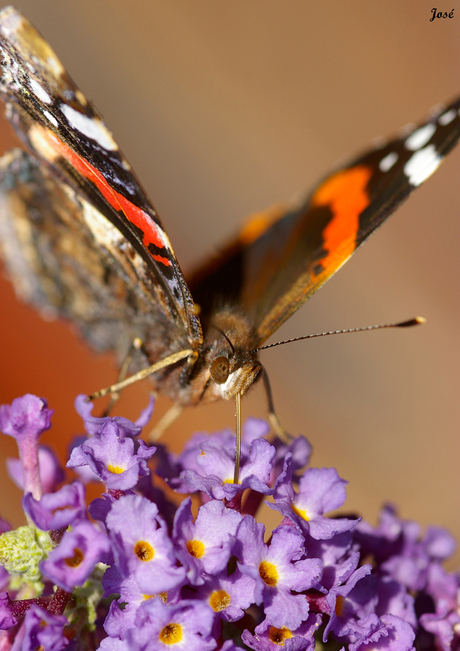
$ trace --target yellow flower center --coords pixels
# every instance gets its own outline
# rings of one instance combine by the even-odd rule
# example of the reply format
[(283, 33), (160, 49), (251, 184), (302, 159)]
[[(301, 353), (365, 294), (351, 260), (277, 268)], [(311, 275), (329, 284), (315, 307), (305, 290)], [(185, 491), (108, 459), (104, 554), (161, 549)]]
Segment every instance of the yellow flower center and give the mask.
[(310, 520), (309, 519), (308, 514), (307, 516), (306, 510), (299, 509), (295, 504), (291, 504), (291, 507), (294, 512), (306, 521)]
[(174, 623), (170, 623), (162, 629), (159, 635), (160, 641), (168, 645), (175, 644), (181, 642), (182, 638), (182, 628), (180, 624)]
[(65, 563), (70, 567), (77, 567), (82, 562), (84, 558), (84, 554), (83, 553), (79, 548), (75, 548), (74, 551), (74, 555), (65, 559)]
[(110, 473), (115, 474), (121, 474), (124, 472), (124, 468), (117, 466), (111, 465), (113, 464), (108, 464), (107, 468)]
[(275, 565), (266, 561), (262, 561), (259, 566), (259, 574), (262, 579), (267, 585), (271, 586), (275, 586), (277, 582), (278, 578), (278, 573)]
[(70, 505), (64, 505), (66, 506), (61, 506), (54, 508), (56, 509), (51, 509), (51, 512), (54, 516), (54, 514), (63, 512), (72, 508)]
[(165, 604), (167, 601), (167, 592), (163, 592), (161, 593), (149, 595), (145, 594), (143, 596), (144, 600), (148, 600), (150, 599), (158, 596), (162, 601)]
[(204, 555), (205, 551), (205, 546), (201, 541), (197, 540), (190, 540), (186, 543), (186, 547), (191, 556), (196, 558), (200, 558)]
[(283, 646), (285, 641), (293, 636), (290, 630), (284, 627), (280, 629), (272, 626), (269, 630), (269, 637), (270, 641), (278, 645)]
[(224, 590), (220, 590), (218, 591), (214, 591), (211, 595), (209, 601), (211, 607), (215, 612), (219, 612), (224, 610), (230, 605), (231, 599), (230, 595)]
[(134, 551), (139, 560), (144, 561), (150, 561), (154, 556), (154, 550), (152, 546), (148, 542), (144, 541), (138, 541), (134, 547)]
[(343, 596), (342, 595), (338, 595), (336, 600), (335, 611), (337, 615), (337, 616), (341, 616), (343, 610), (344, 604), (345, 601)]

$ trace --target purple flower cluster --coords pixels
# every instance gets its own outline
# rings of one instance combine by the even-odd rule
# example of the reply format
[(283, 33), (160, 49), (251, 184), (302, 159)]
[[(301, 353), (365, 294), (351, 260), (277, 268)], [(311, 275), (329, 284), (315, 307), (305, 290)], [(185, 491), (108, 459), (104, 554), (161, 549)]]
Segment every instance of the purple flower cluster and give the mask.
[[(333, 468), (306, 468), (312, 449), (303, 437), (272, 445), (263, 437), (269, 433), (266, 423), (252, 418), (245, 423), (240, 484), (233, 484), (234, 436), (231, 432), (195, 435), (180, 456), (172, 457), (165, 448), (146, 445), (138, 436), (152, 414), (152, 403), (134, 424), (124, 418), (92, 417), (92, 406), (81, 396), (75, 402), (88, 434), (74, 445), (67, 466), (76, 470), (81, 480), (60, 486), (64, 476), (53, 454), (38, 445), (39, 436), (50, 426), (51, 412), (44, 400), (28, 395), (0, 408), (0, 429), (18, 440), (21, 462), (9, 462), (10, 475), (24, 488), (23, 504), (29, 525), (13, 531), (0, 519), (0, 651), (60, 650), (149, 651), (172, 649), (191, 651), (250, 649), (257, 651), (305, 651), (317, 648), (356, 651), (460, 648), (460, 574), (447, 572), (441, 564), (454, 552), (455, 542), (445, 530), (431, 526), (423, 535), (416, 523), (400, 519), (392, 506), (385, 506), (376, 528), (356, 518), (329, 515), (344, 505), (346, 483)], [(263, 499), (279, 514), (279, 525), (269, 533), (255, 516)], [(175, 508), (159, 487), (165, 483), (181, 493), (194, 493)], [(85, 485), (89, 481), (103, 482), (106, 492), (86, 506)]]

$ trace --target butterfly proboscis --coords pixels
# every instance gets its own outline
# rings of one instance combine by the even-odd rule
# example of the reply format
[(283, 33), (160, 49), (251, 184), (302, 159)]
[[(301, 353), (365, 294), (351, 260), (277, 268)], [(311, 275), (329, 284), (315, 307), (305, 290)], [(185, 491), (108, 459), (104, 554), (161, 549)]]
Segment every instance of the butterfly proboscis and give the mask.
[[(92, 401), (110, 394), (114, 396), (125, 388), (146, 378), (158, 371), (183, 359), (188, 358), (188, 362), (192, 364), (196, 361), (196, 356), (192, 350), (185, 350), (174, 354), (138, 372), (88, 396), (88, 400)], [(424, 317), (418, 316), (411, 319), (395, 323), (374, 325), (316, 333), (302, 336), (269, 344), (250, 351), (252, 354), (278, 346), (308, 339), (341, 334), (346, 334), (392, 328), (405, 328), (424, 324), (426, 321)], [(234, 483), (238, 485), (241, 454), (241, 404), (242, 392), (236, 392), (235, 397), (236, 431), (236, 439)], [(275, 411), (268, 375), (264, 367), (262, 367), (264, 385), (269, 407), (269, 420), (276, 435), (283, 439), (289, 438), (282, 428)], [(228, 358), (219, 355), (215, 357), (211, 364), (211, 373), (215, 382), (223, 383), (227, 380), (229, 372)], [(183, 408), (174, 404), (164, 417), (164, 425), (169, 426), (180, 414)], [(156, 440), (167, 427), (157, 427), (151, 440)], [(138, 350), (141, 346), (141, 341), (133, 342), (132, 348)], [(224, 332), (220, 332), (231, 346), (234, 353), (234, 348), (232, 343)], [(126, 369), (126, 364), (120, 374)]]

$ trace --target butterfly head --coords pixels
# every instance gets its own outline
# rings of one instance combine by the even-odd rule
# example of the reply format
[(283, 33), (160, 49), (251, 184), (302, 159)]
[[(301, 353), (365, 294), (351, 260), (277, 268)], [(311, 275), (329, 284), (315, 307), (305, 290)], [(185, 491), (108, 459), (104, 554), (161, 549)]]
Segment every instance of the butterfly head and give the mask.
[(239, 392), (242, 396), (255, 383), (260, 376), (262, 367), (258, 359), (257, 353), (250, 353), (252, 337), (252, 332), (244, 316), (228, 309), (221, 309), (214, 316), (205, 341), (200, 375), (205, 378), (205, 384), (201, 400), (209, 401), (221, 398), (226, 399), (232, 399)]
[(230, 358), (220, 354), (211, 361), (210, 370), (210, 381), (208, 389), (215, 398), (232, 399), (238, 392), (242, 395), (256, 382), (260, 375), (262, 367), (259, 361), (248, 358)]

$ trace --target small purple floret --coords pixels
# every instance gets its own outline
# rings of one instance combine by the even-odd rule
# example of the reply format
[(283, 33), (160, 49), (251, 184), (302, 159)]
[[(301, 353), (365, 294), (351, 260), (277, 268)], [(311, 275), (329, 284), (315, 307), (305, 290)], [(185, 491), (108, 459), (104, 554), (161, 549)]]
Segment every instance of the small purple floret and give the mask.
[(279, 511), (286, 517), (290, 519), (299, 530), (317, 540), (330, 539), (336, 535), (352, 529), (358, 523), (360, 519), (337, 518), (333, 519), (323, 515), (342, 506), (346, 499), (345, 486), (347, 482), (339, 477), (337, 471), (333, 468), (308, 468), (300, 479), (299, 494), (296, 493), (292, 484), (292, 459), (289, 455), (286, 459), (285, 467), (278, 479), (275, 488), (275, 504), (267, 504), (272, 508)]
[(17, 442), (22, 466), (24, 493), (30, 492), (38, 500), (42, 493), (39, 470), (38, 451), (38, 439), (43, 432), (50, 428), (53, 410), (48, 409), (47, 401), (30, 394), (27, 394), (21, 398), (14, 399), (11, 405), (0, 405), (0, 429), (3, 433), (15, 437)]
[(147, 600), (139, 609), (136, 618), (135, 626), (128, 631), (127, 638), (131, 651), (143, 651), (147, 649), (151, 651), (163, 651), (169, 647), (173, 649), (175, 645), (171, 640), (167, 645), (163, 640), (178, 639), (177, 647), (189, 651), (211, 651), (217, 647), (217, 642), (212, 635), (213, 613), (210, 607), (200, 602), (183, 600), (177, 605), (164, 604), (159, 598)]
[(37, 438), (51, 426), (51, 418), (53, 410), (48, 409), (47, 401), (27, 393), (24, 397), (13, 400), (11, 406), (5, 404), (0, 406), (0, 428), (4, 434), (12, 436), (18, 440), (23, 439)]
[(54, 530), (64, 528), (78, 520), (86, 518), (86, 502), (85, 487), (80, 482), (76, 482), (70, 485), (66, 485), (54, 493), (44, 494), (39, 501), (35, 500), (30, 493), (26, 494), (23, 499), (23, 508), (37, 527), (44, 531)]
[[(39, 472), (43, 493), (47, 493), (54, 492), (65, 479), (65, 474), (55, 453), (49, 446), (39, 446), (38, 450)], [(24, 489), (24, 481), (22, 464), (20, 459), (16, 458), (8, 458), (6, 461), (7, 470), (10, 477), (19, 488)]]
[[(173, 536), (177, 552), (177, 556), (187, 570), (187, 577), (193, 585), (198, 585), (204, 582), (203, 573), (216, 574), (220, 572), (226, 567), (231, 555), (233, 543), (233, 537), (242, 519), (241, 514), (232, 509), (225, 508), (224, 504), (220, 501), (213, 500), (201, 506), (195, 522), (193, 522), (190, 499), (185, 499), (177, 510), (174, 523)], [(201, 555), (192, 552), (199, 547)]]
[(136, 441), (128, 436), (123, 436), (115, 419), (99, 419), (104, 421), (99, 432), (82, 443), (82, 445), (73, 449), (67, 466), (73, 468), (88, 466), (98, 478), (106, 483), (108, 489), (128, 490), (135, 487), (140, 477), (150, 474), (147, 462), (154, 454), (157, 449), (153, 446), (149, 447), (142, 440)]
[(274, 626), (283, 626), (293, 629), (297, 628), (309, 615), (309, 602), (303, 595), (297, 594), (316, 585), (322, 574), (322, 563), (317, 559), (309, 559), (303, 558), (305, 552), (303, 538), (293, 527), (281, 526), (274, 531), (269, 546), (264, 541), (265, 526), (257, 523), (251, 516), (246, 516), (239, 527), (236, 535), (239, 545), (235, 547), (235, 553), (240, 561), (239, 567), (242, 573), (252, 578), (255, 582), (256, 603), (264, 602), (264, 611)]
[(42, 649), (48, 651), (60, 651), (66, 647), (70, 642), (63, 632), (64, 627), (68, 624), (67, 617), (60, 615), (51, 614), (39, 606), (33, 604), (26, 613), (24, 622), (25, 634), (23, 642), (21, 647), (21, 651), (34, 651), (38, 649)]
[(154, 399), (151, 395), (148, 405), (141, 413), (135, 423), (123, 417), (97, 417), (90, 415), (94, 407), (94, 403), (87, 401), (87, 396), (83, 395), (78, 395), (75, 401), (75, 408), (77, 412), (82, 418), (84, 422), (85, 429), (89, 435), (94, 435), (100, 433), (104, 425), (109, 422), (114, 422), (119, 432), (120, 436), (126, 436), (135, 437), (139, 435), (143, 427), (147, 424), (151, 417), (154, 405)]
[(18, 620), (17, 616), (13, 612), (11, 599), (6, 591), (4, 592), (0, 592), (0, 630), (4, 630), (8, 629), (17, 624)]
[(270, 495), (273, 491), (269, 484), (275, 450), (265, 439), (254, 439), (251, 444), (248, 456), (242, 457), (239, 480), (238, 484), (233, 484), (234, 470), (234, 448), (225, 448), (214, 440), (203, 441), (197, 460), (199, 471), (189, 470), (182, 473), (190, 492), (201, 491), (215, 499), (226, 499), (230, 500), (238, 493), (249, 488), (259, 493)]
[(145, 594), (152, 595), (163, 592), (182, 584), (185, 578), (185, 569), (178, 566), (176, 555), (165, 524), (159, 515), (157, 506), (145, 498), (139, 496), (127, 495), (114, 502), (106, 520), (113, 551), (119, 572), (123, 578), (133, 577)]
[(44, 575), (54, 583), (70, 593), (76, 586), (81, 586), (89, 577), (97, 563), (107, 561), (110, 550), (109, 540), (106, 535), (98, 530), (96, 526), (87, 521), (79, 521), (71, 531), (65, 532), (60, 544), (50, 552), (49, 557), (41, 563), (41, 569)]

